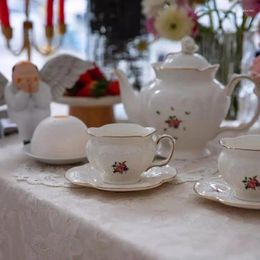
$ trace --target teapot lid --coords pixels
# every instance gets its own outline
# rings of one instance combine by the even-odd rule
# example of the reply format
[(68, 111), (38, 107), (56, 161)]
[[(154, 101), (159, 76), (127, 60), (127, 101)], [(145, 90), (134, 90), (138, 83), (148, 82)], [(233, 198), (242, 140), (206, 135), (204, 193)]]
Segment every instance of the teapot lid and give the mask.
[(210, 65), (209, 63), (202, 55), (195, 53), (198, 49), (198, 47), (195, 42), (191, 37), (187, 36), (182, 39), (181, 44), (182, 49), (181, 52), (168, 54), (165, 60), (162, 65), (163, 67), (170, 68), (193, 68), (201, 70), (208, 68)]

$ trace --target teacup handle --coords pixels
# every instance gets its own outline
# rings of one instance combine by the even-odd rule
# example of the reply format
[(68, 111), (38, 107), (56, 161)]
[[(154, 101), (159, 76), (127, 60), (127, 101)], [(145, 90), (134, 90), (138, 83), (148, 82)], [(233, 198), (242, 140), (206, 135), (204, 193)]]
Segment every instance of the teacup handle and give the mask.
[(149, 166), (147, 170), (148, 170), (154, 167), (160, 167), (168, 164), (172, 157), (175, 150), (175, 140), (172, 136), (164, 134), (165, 135), (160, 135), (157, 140), (156, 143), (157, 146), (163, 139), (168, 139), (171, 146), (169, 155), (168, 156), (166, 159), (163, 159), (158, 162), (154, 162)]
[(234, 74), (230, 82), (226, 88), (225, 90), (227, 96), (231, 96), (232, 93), (235, 87), (241, 80), (246, 79), (251, 81), (254, 83), (255, 91), (256, 96), (258, 101), (257, 110), (255, 114), (251, 120), (247, 123), (241, 123), (240, 125), (231, 127), (220, 127), (218, 134), (225, 131), (240, 131), (249, 129), (257, 120), (260, 114), (260, 89), (260, 84), (248, 75), (242, 75)]

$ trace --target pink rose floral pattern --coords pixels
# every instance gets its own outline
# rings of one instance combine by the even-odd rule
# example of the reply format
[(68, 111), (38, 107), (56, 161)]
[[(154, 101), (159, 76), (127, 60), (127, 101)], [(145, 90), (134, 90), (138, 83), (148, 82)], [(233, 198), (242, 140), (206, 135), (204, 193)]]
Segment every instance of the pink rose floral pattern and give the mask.
[(245, 187), (245, 189), (249, 189), (256, 190), (257, 186), (259, 189), (260, 185), (260, 181), (257, 178), (257, 176), (252, 177), (248, 177), (246, 176), (242, 182), (244, 183)]
[[(170, 107), (168, 118), (164, 119), (164, 123), (166, 124), (163, 130), (165, 131), (163, 132), (168, 132), (166, 131), (170, 129), (181, 130), (186, 131), (186, 126), (184, 125), (185, 119), (192, 113), (189, 111), (184, 111), (182, 116), (180, 115), (177, 116), (174, 111), (175, 111), (174, 106)], [(158, 116), (162, 116), (160, 110), (157, 110), (156, 113)], [(179, 138), (175, 137), (173, 138), (177, 139)]]
[(175, 116), (169, 116), (167, 120), (164, 122), (167, 123), (169, 128), (173, 128), (178, 129), (180, 125), (182, 122), (182, 120), (180, 120), (176, 117), (178, 116), (173, 115)]
[(112, 165), (113, 169), (113, 173), (116, 173), (123, 174), (127, 172), (129, 168), (128, 167), (126, 164), (126, 161), (122, 161), (124, 162), (116, 162)]

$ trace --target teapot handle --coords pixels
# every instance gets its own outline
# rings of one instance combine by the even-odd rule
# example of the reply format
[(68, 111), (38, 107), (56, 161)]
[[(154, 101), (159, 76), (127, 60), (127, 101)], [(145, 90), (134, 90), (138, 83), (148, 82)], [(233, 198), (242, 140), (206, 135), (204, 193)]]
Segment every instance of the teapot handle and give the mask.
[(234, 74), (231, 79), (228, 85), (225, 89), (226, 93), (226, 95), (230, 97), (235, 87), (241, 80), (246, 79), (253, 82), (254, 84), (255, 93), (257, 97), (257, 103), (258, 101), (257, 109), (256, 113), (248, 123), (241, 123), (240, 125), (231, 127), (220, 127), (218, 134), (225, 131), (240, 131), (249, 129), (257, 120), (260, 114), (260, 86), (259, 82), (257, 82), (252, 78), (248, 75), (244, 75)]

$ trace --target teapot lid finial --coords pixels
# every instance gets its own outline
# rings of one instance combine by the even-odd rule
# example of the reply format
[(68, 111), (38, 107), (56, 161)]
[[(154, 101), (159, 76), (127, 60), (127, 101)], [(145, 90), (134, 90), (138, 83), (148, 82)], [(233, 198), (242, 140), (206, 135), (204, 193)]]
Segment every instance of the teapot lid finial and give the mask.
[(185, 68), (183, 69), (189, 68), (201, 70), (203, 70), (211, 66), (209, 62), (206, 59), (206, 58), (201, 55), (197, 53), (196, 53), (199, 48), (197, 44), (195, 43), (194, 39), (188, 36), (184, 37), (181, 41), (181, 51), (176, 53), (172, 53), (168, 54), (164, 62), (160, 65), (161, 68), (165, 67), (170, 68)]
[(199, 49), (198, 45), (197, 45), (192, 37), (188, 36), (185, 37), (181, 40), (182, 52), (186, 54), (193, 54)]

